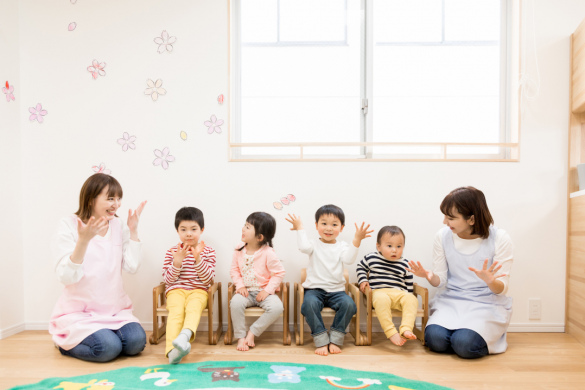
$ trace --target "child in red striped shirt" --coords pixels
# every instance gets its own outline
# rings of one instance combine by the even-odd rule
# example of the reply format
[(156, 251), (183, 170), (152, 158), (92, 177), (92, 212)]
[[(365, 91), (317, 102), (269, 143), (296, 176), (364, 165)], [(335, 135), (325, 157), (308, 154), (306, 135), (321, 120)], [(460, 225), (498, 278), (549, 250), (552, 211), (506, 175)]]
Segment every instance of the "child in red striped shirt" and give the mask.
[(215, 276), (215, 251), (199, 239), (204, 230), (204, 221), (203, 214), (199, 209), (192, 207), (183, 207), (175, 215), (175, 227), (179, 235), (181, 242), (167, 251), (163, 267), (163, 276), (166, 287), (167, 308), (169, 312), (166, 330), (166, 345), (165, 354), (169, 359), (169, 364), (177, 364), (189, 353), (202, 312), (207, 307), (207, 291), (212, 283)]

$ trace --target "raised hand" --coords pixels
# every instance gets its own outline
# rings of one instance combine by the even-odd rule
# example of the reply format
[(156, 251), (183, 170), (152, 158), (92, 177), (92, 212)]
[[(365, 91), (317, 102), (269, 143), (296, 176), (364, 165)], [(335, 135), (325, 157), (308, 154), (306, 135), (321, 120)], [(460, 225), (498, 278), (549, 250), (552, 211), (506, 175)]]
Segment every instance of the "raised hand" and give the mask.
[(370, 287), (369, 282), (365, 281), (367, 282), (362, 282), (359, 286), (360, 291), (363, 293), (365, 293), (365, 291), (366, 287)]
[(109, 223), (106, 217), (102, 217), (98, 219), (92, 216), (85, 225), (81, 219), (77, 218), (77, 225), (78, 235), (79, 239), (88, 242), (97, 235), (101, 235), (102, 236), (106, 234), (109, 226)]
[(292, 224), (292, 228), (289, 230), (301, 230), (303, 229), (303, 225), (300, 217), (298, 217), (294, 214), (288, 214), (288, 217), (290, 218), (286, 218), (284, 219)]
[(140, 217), (141, 214), (147, 202), (148, 201), (144, 201), (139, 204), (139, 205), (134, 212), (130, 209), (129, 208), (128, 215), (127, 224), (129, 229), (131, 233), (131, 238), (137, 240), (137, 230)]
[(432, 276), (432, 271), (425, 270), (421, 263), (419, 262), (409, 261), (408, 263), (410, 268), (405, 269), (410, 272), (414, 275), (418, 277), (427, 278), (425, 279), (430, 280)]
[(502, 265), (498, 265), (498, 261), (494, 261), (492, 265), (489, 268), (487, 267), (489, 260), (485, 259), (483, 266), (481, 270), (476, 269), (472, 267), (469, 267), (469, 270), (473, 272), (488, 285), (490, 285), (496, 280), (501, 277), (505, 276), (506, 274), (496, 275), (499, 270), (501, 269)]
[(364, 227), (365, 223), (366, 222), (362, 222), (361, 226), (359, 228), (357, 224), (353, 224), (355, 225), (356, 231), (354, 238), (353, 243), (356, 248), (360, 246), (362, 240), (366, 238), (371, 237), (371, 233), (375, 230), (367, 230), (370, 228), (370, 224)]
[(266, 297), (270, 294), (264, 290), (262, 290), (257, 294), (256, 299), (257, 302), (261, 302), (266, 299)]
[(236, 292), (237, 293), (247, 298), (249, 293), (247, 289), (244, 287), (237, 289)]
[(201, 260), (200, 258), (200, 254), (203, 250), (205, 248), (205, 244), (204, 241), (200, 241), (195, 247), (190, 247), (191, 254), (193, 255), (196, 264), (199, 264)]
[(192, 249), (192, 247), (187, 245), (183, 245), (179, 243), (179, 244), (176, 250), (171, 250), (173, 257), (174, 261), (173, 262), (173, 266), (176, 268), (182, 268), (182, 263), (185, 258)]

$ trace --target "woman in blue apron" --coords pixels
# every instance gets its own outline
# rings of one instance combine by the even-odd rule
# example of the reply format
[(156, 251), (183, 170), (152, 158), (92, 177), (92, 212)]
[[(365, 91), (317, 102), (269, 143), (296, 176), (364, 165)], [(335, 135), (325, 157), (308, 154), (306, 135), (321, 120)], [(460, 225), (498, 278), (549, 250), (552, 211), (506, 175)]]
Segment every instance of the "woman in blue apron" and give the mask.
[(443, 353), (454, 353), (463, 358), (477, 358), (490, 354), (503, 353), (507, 348), (506, 334), (512, 312), (512, 298), (505, 296), (508, 289), (509, 275), (513, 260), (513, 244), (508, 234), (503, 230), (495, 227), (483, 193), (478, 189), (471, 187), (462, 187), (454, 190), (446, 196), (440, 207), (443, 214), (445, 226), (436, 235), (433, 248), (433, 271), (425, 270), (420, 262), (410, 262), (411, 272), (416, 276), (426, 278), (432, 286), (442, 288), (435, 296), (430, 305), (430, 317), (425, 330), (425, 340), (431, 351)]

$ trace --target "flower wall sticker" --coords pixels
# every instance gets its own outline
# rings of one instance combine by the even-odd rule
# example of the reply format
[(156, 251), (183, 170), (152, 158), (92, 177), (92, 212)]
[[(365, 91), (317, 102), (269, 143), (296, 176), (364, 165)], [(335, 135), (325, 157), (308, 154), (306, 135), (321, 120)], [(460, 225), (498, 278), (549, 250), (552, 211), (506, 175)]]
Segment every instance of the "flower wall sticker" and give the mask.
[(106, 169), (105, 165), (103, 162), (98, 165), (99, 166), (92, 166), (93, 171), (96, 173), (112, 174), (110, 173), (112, 172), (108, 169)]
[(43, 124), (44, 118), (43, 118), (48, 112), (45, 110), (43, 110), (42, 106), (39, 102), (35, 107), (31, 107), (30, 106), (29, 111), (31, 114), (29, 118), (30, 121), (38, 120), (36, 121)]
[(77, 22), (73, 22), (69, 24), (68, 27), (68, 31), (71, 31), (75, 30), (76, 26), (77, 26), (76, 23)]
[(92, 65), (87, 68), (87, 70), (91, 73), (94, 80), (98, 78), (98, 74), (100, 76), (104, 76), (107, 74), (104, 70), (106, 63), (104, 62), (98, 62), (95, 58), (92, 62)]
[(296, 201), (296, 197), (292, 194), (288, 194), (286, 197), (282, 197), (280, 200), (280, 202), (275, 202), (273, 203), (273, 207), (278, 210), (282, 210), (283, 209), (283, 205), (289, 205), (291, 201), (292, 202)]
[(169, 36), (168, 32), (165, 30), (163, 30), (160, 37), (158, 37), (154, 38), (154, 42), (159, 45), (158, 49), (158, 53), (161, 54), (165, 52), (171, 53), (173, 49), (172, 45), (176, 42), (177, 38), (173, 36)]
[(184, 141), (188, 140), (187, 139), (187, 133), (185, 131), (181, 131), (180, 134), (180, 138)]
[(170, 152), (169, 148), (165, 147), (162, 151), (157, 149), (153, 150), (156, 157), (152, 164), (156, 166), (161, 165), (163, 169), (167, 170), (169, 166), (169, 162), (171, 162), (175, 161), (175, 157), (169, 154)]
[(217, 99), (219, 104), (223, 104), (224, 100), (224, 95), (222, 94), (220, 94)]
[(223, 130), (219, 126), (223, 125), (224, 121), (220, 119), (218, 120), (215, 115), (211, 115), (210, 121), (205, 121), (204, 123), (208, 128), (208, 133), (211, 134), (215, 132), (217, 133), (221, 133), (222, 131)]
[(162, 86), (163, 80), (159, 79), (155, 82), (154, 83), (151, 79), (147, 79), (147, 84), (148, 88), (144, 91), (145, 95), (150, 95), (153, 101), (157, 100), (159, 95), (165, 95), (166, 91)]
[(118, 144), (122, 145), (122, 149), (125, 153), (129, 148), (133, 150), (136, 148), (134, 142), (136, 140), (136, 136), (131, 136), (126, 132), (123, 133), (123, 138), (118, 139), (117, 142)]
[(10, 86), (8, 81), (5, 82), (5, 87), (2, 88), (3, 93), (6, 94), (6, 98), (7, 102), (11, 102), (9, 101), (12, 100), (14, 101), (15, 99), (13, 92), (14, 90), (14, 86), (11, 85)]

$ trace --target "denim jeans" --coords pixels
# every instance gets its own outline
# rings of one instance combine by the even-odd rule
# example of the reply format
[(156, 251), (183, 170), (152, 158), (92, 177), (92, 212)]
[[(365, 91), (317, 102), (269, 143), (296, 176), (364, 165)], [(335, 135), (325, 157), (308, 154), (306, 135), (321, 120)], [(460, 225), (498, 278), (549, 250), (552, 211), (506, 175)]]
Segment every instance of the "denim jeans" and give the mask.
[(478, 333), (472, 330), (463, 328), (462, 329), (450, 330), (438, 325), (428, 325), (425, 330), (425, 341), (431, 351), (442, 353), (456, 353), (459, 357), (468, 359), (479, 358), (488, 355), (489, 352), (485, 341)]
[(118, 330), (102, 329), (85, 338), (82, 342), (70, 350), (59, 349), (62, 355), (74, 357), (82, 360), (94, 362), (107, 362), (112, 360), (121, 354), (132, 356), (138, 354), (145, 348), (146, 342), (146, 336), (145, 332), (139, 323), (133, 322), (125, 325)]
[[(327, 292), (322, 289), (306, 289), (304, 295), (304, 300), (301, 308), (301, 312), (311, 329), (311, 333), (316, 347), (321, 347), (332, 343), (339, 346), (343, 345), (344, 338), (346, 330), (357, 310), (356, 306), (352, 298), (347, 295), (345, 291), (335, 292)], [(321, 310), (325, 307), (329, 307), (336, 312), (329, 334), (328, 336), (321, 314)]]

